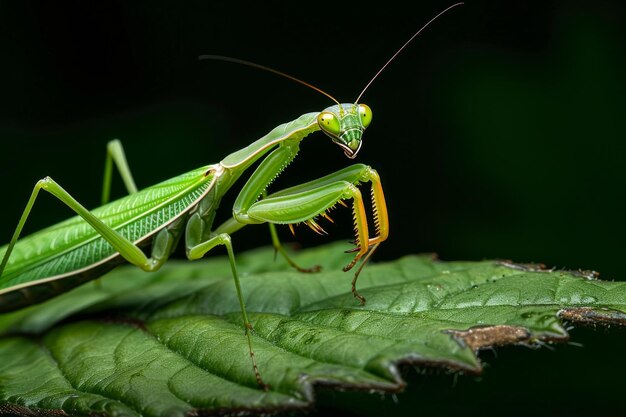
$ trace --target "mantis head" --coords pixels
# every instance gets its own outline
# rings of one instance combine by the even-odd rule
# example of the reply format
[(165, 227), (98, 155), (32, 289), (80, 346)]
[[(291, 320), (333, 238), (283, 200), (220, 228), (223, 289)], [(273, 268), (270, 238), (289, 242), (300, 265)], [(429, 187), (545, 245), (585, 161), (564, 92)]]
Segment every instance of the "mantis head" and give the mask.
[(318, 124), (323, 132), (331, 138), (333, 142), (342, 148), (346, 156), (351, 159), (355, 158), (361, 147), (363, 131), (369, 126), (372, 119), (372, 114), (371, 110), (366, 104), (340, 104), (329, 107), (317, 115), (317, 120)]

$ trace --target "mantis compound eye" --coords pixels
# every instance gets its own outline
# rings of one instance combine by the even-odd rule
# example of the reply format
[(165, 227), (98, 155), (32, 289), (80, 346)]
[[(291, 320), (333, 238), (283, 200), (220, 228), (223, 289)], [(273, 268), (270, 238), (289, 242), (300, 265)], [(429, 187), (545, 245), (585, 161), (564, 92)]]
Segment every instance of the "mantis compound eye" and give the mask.
[(321, 112), (317, 117), (317, 121), (321, 129), (326, 133), (332, 137), (338, 137), (341, 132), (341, 128), (339, 120), (333, 113), (329, 112)]
[(372, 112), (368, 105), (363, 104), (359, 104), (358, 107), (358, 113), (360, 117), (361, 121), (362, 124), (364, 128), (368, 127), (371, 122), (372, 118)]

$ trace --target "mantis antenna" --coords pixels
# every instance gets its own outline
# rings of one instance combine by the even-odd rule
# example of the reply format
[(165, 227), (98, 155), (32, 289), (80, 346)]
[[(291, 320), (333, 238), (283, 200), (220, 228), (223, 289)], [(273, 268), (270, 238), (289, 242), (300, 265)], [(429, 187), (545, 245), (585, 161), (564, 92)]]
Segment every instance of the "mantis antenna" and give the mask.
[(366, 85), (353, 103), (357, 104), (365, 92), (373, 82), (380, 74), (396, 57), (403, 49), (428, 26), (439, 17), (444, 14), (451, 9), (457, 6), (465, 4), (463, 2), (458, 2), (448, 7), (442, 11), (432, 18), (425, 24), (404, 43), (394, 54), (378, 71)]
[[(270, 72), (286, 78), (301, 84), (314, 90), (324, 95), (336, 103), (340, 108), (342, 107), (339, 101), (329, 94), (321, 89), (313, 85), (281, 71), (259, 64), (241, 59), (225, 56), (208, 54), (199, 56), (199, 60), (211, 59), (240, 64)], [(376, 73), (366, 85), (353, 103), (357, 104), (365, 92), (373, 82), (386, 68), (406, 46), (414, 40), (422, 31), (434, 21), (451, 9), (457, 6), (465, 4), (463, 2), (458, 2), (448, 7), (432, 18), (408, 39)]]
[(266, 71), (279, 75), (306, 86), (324, 95), (329, 98), (341, 107), (340, 103), (332, 96), (321, 89), (313, 85), (288, 74), (263, 65), (241, 59), (218, 55), (203, 55), (199, 56), (200, 61), (206, 59), (218, 60), (240, 64), (245, 65)]

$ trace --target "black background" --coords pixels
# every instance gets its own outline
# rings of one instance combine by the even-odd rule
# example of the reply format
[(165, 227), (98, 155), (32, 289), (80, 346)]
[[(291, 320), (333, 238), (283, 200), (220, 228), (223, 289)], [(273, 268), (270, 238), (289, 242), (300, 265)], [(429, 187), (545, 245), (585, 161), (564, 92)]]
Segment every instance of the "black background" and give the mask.
[[(375, 255), (378, 262), (411, 253), (436, 252), (443, 260), (504, 258), (520, 262), (541, 262), (551, 267), (600, 271), (603, 279), (624, 280), (625, 185), (626, 3), (615, 1), (555, 1), (533, 2), (469, 1), (432, 23), (375, 81), (361, 100), (373, 109), (374, 118), (357, 161), (375, 166), (383, 179), (391, 218), (391, 236)], [(372, 5), (365, 2), (124, 2), (0, 2), (0, 142), (0, 177), (3, 181), (0, 234), (7, 242), (35, 182), (48, 174), (88, 207), (98, 205), (106, 141), (121, 138), (138, 185), (143, 187), (222, 158), (284, 122), (332, 104), (327, 98), (288, 80), (244, 66), (196, 59), (202, 54), (223, 54), (271, 66), (314, 84), (344, 102), (353, 101), (375, 72), (420, 26), (451, 3), (439, 1), (407, 2), (387, 1)], [(572, 340), (585, 346), (559, 345), (553, 350), (509, 347), (482, 353), (487, 367), (481, 378), (430, 371), (426, 377), (407, 368), (408, 389), (397, 397), (320, 391), (317, 411), (359, 415), (505, 414), (510, 415), (626, 415), (623, 401), (626, 335), (623, 329), (572, 330)], [(319, 133), (303, 142), (300, 155), (275, 186), (293, 185), (347, 165), (344, 154)], [(31, 232), (67, 216), (69, 211), (49, 196), (41, 196), (26, 228)], [(270, 243), (265, 227), (250, 227), (234, 236), (237, 250)], [(305, 248), (324, 242), (304, 227), (296, 235)], [(350, 240), (350, 226), (328, 226), (332, 238)], [(114, 193), (123, 194), (118, 180)], [(222, 216), (228, 216), (227, 198)]]

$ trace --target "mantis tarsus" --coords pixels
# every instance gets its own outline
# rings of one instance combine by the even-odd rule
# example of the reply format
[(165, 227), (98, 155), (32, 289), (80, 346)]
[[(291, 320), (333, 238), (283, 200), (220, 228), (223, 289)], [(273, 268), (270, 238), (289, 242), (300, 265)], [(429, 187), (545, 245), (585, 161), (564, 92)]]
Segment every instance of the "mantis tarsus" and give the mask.
[[(165, 263), (180, 239), (184, 234), (187, 259), (198, 260), (216, 246), (225, 246), (232, 270), (254, 372), (259, 386), (266, 388), (256, 364), (250, 333), (252, 327), (248, 318), (240, 285), (231, 238), (232, 234), (246, 225), (268, 223), (274, 246), (294, 267), (307, 272), (292, 262), (282, 248), (275, 229), (275, 223), (291, 225), (303, 222), (317, 232), (323, 231), (314, 219), (325, 215), (329, 209), (345, 200), (351, 200), (355, 235), (354, 259), (343, 268), (346, 272), (362, 261), (352, 279), (352, 294), (364, 305), (365, 299), (356, 291), (356, 281), (362, 267), (381, 242), (387, 239), (390, 230), (382, 185), (377, 170), (362, 164), (355, 164), (323, 177), (267, 195), (267, 187), (296, 158), (300, 142), (311, 133), (321, 130), (353, 160), (361, 148), (363, 133), (373, 119), (370, 107), (358, 102), (370, 84), (407, 44), (434, 20), (449, 9), (463, 3), (457, 3), (442, 11), (419, 30), (392, 56), (365, 87), (353, 103), (340, 103), (322, 90), (281, 72), (256, 64), (230, 58), (216, 57), (254, 66), (277, 73), (315, 89), (333, 100), (335, 104), (319, 112), (307, 113), (290, 122), (280, 125), (261, 138), (242, 149), (232, 153), (216, 164), (207, 165), (139, 191), (136, 187), (120, 142), (115, 140), (108, 143), (101, 206), (92, 210), (87, 209), (49, 176), (37, 182), (8, 245), (0, 248), (0, 311), (7, 311), (42, 301), (77, 285), (100, 276), (120, 263), (126, 261), (146, 271), (155, 271)], [(73, 210), (77, 216), (20, 239), (20, 234), (41, 189), (49, 192)], [(222, 198), (248, 169), (260, 159), (259, 164), (240, 191), (233, 206), (232, 217), (214, 228), (216, 210)], [(108, 202), (114, 163), (130, 195), (112, 202)], [(371, 183), (374, 234), (369, 226), (359, 184)], [(150, 248), (150, 257), (143, 252), (146, 247)]]

